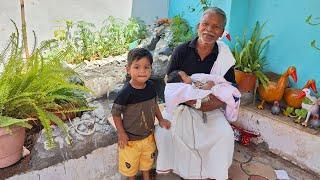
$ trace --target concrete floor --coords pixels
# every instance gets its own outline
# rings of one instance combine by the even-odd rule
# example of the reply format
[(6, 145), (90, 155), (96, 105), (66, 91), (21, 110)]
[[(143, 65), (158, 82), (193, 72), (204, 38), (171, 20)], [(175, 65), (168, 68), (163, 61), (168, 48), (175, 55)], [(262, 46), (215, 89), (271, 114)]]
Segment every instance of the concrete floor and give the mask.
[[(275, 170), (284, 170), (288, 175), (290, 180), (316, 180), (320, 179), (320, 176), (302, 169), (288, 161), (287, 161), (276, 155), (269, 152), (263, 144), (258, 146), (253, 144), (247, 147), (241, 145), (236, 143), (233, 163), (229, 170), (229, 178), (233, 180), (254, 180), (273, 180), (278, 179)], [(163, 175), (156, 175), (153, 169), (152, 179), (157, 180), (180, 180), (179, 176), (172, 173), (167, 174)], [(140, 176), (138, 179), (142, 179)]]

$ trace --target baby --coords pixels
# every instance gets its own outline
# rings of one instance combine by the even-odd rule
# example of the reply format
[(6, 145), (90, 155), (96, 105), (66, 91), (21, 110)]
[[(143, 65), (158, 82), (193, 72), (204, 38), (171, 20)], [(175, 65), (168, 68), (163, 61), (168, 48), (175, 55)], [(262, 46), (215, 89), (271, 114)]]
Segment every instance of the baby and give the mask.
[[(171, 105), (171, 102), (177, 105), (177, 99), (191, 100), (193, 96), (195, 100), (196, 98), (196, 103), (193, 107), (197, 109), (201, 108), (201, 103), (205, 102), (210, 100), (209, 93), (214, 95), (220, 100), (226, 103), (226, 109), (223, 110), (228, 120), (232, 121), (236, 120), (238, 112), (239, 105), (240, 103), (238, 101), (241, 95), (240, 92), (221, 76), (210, 74), (196, 73), (189, 77), (184, 71), (176, 70), (168, 74), (166, 82), (168, 83), (166, 86), (165, 94), (167, 102), (166, 103), (168, 106)], [(195, 93), (199, 93), (199, 91), (183, 90), (185, 86), (177, 85), (180, 83), (188, 84), (192, 85), (193, 89), (200, 89), (207, 92), (204, 96), (200, 96), (194, 97)], [(206, 115), (207, 114), (203, 113), (204, 122), (206, 122)], [(178, 101), (182, 103), (186, 101)], [(184, 95), (180, 94), (183, 93)]]
[[(192, 78), (183, 71), (177, 70), (175, 70), (168, 74), (166, 83), (178, 83), (183, 82), (181, 83), (191, 84), (194, 88), (206, 90), (210, 90), (214, 87), (215, 83), (212, 81), (193, 81)], [(196, 103), (193, 107), (197, 109), (199, 109), (201, 106), (201, 102), (206, 102), (210, 100), (209, 96), (206, 97), (202, 99), (197, 99)]]
[(206, 82), (200, 81), (195, 81), (193, 82), (190, 76), (187, 75), (184, 71), (176, 70), (168, 74), (166, 83), (177, 83), (182, 82), (188, 84), (192, 84), (195, 88), (207, 90), (209, 90), (216, 84), (212, 81), (208, 81)]

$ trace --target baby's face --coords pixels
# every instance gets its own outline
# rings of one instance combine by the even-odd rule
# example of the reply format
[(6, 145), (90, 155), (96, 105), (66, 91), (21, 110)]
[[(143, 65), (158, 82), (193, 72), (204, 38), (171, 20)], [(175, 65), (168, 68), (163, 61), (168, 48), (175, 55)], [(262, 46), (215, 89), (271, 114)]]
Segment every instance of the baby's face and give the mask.
[(190, 76), (189, 76), (183, 71), (179, 71), (179, 74), (183, 82), (184, 83), (188, 84), (192, 84), (192, 80), (191, 80)]

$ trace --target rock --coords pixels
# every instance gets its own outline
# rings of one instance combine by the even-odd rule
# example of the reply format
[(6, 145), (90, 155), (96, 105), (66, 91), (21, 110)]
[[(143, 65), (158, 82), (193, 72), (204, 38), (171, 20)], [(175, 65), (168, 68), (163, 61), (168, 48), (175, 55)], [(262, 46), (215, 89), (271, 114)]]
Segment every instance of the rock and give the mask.
[(151, 79), (162, 79), (164, 78), (166, 74), (166, 70), (169, 63), (169, 58), (168, 56), (160, 55), (156, 55), (158, 56), (154, 56), (154, 61), (152, 65), (152, 72)]
[(79, 129), (78, 130), (82, 132), (86, 132), (88, 128), (83, 124), (81, 124), (75, 128)]
[(75, 118), (71, 121), (75, 122), (80, 120), (80, 118), (78, 117)]
[(108, 95), (108, 93), (112, 90), (115, 85), (124, 81), (126, 73), (125, 74), (126, 58), (126, 54), (122, 54), (124, 55), (113, 57), (109, 57), (102, 60), (98, 60), (90, 62), (88, 61), (81, 63), (78, 68), (75, 69), (80, 76), (86, 86), (94, 92), (93, 96), (96, 98), (100, 98)]
[(81, 120), (88, 120), (92, 119), (92, 116), (90, 115), (91, 114), (85, 113), (81, 116)]
[(146, 39), (142, 40), (142, 41), (138, 47), (140, 47), (148, 49), (149, 51), (153, 51), (155, 49), (156, 45), (160, 39), (160, 36), (153, 35), (155, 36), (147, 37)]
[(110, 90), (110, 93), (108, 95), (108, 100), (115, 100), (116, 97), (119, 92), (122, 88), (124, 84), (117, 84), (111, 92)]
[(74, 76), (69, 77), (69, 82), (74, 83), (72, 84), (84, 85), (84, 83), (79, 76), (72, 75)]
[(92, 110), (92, 115), (100, 119), (104, 119), (106, 117), (106, 113), (103, 106), (101, 104), (97, 104), (96, 108), (97, 107), (93, 112)]
[[(71, 127), (69, 132), (72, 138), (72, 144), (68, 146), (63, 136), (59, 136), (54, 139), (58, 142), (57, 146), (49, 150), (44, 150), (45, 136), (44, 131), (41, 131), (32, 151), (31, 152), (30, 163), (30, 167), (29, 171), (35, 170), (39, 170), (65, 161), (69, 159), (75, 159), (87, 154), (98, 148), (108, 146), (113, 144), (117, 142), (117, 136), (114, 128), (109, 125), (101, 125), (101, 131), (97, 131), (93, 134), (88, 136), (83, 136), (82, 138), (80, 135), (76, 135), (76, 133)], [(74, 136), (78, 136), (76, 140)], [(81, 137), (83, 140), (80, 141)]]
[(63, 148), (64, 143), (64, 139), (60, 137), (56, 137), (54, 140), (59, 146), (60, 149)]
[(156, 36), (160, 37), (164, 34), (166, 29), (168, 26), (164, 25), (162, 25), (155, 27), (152, 31), (152, 33)]
[(172, 53), (173, 51), (170, 47), (166, 47), (158, 51), (158, 54), (161, 55), (170, 56)]

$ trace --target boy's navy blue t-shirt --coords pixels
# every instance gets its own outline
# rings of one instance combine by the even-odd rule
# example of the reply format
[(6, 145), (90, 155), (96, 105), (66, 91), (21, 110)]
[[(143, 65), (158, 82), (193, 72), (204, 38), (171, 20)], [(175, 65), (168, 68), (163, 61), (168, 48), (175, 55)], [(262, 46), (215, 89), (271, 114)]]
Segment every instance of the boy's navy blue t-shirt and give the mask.
[(156, 91), (152, 82), (147, 80), (145, 89), (136, 89), (132, 87), (130, 83), (126, 83), (119, 93), (113, 104), (111, 112), (113, 116), (121, 117), (122, 119), (123, 127), (127, 134), (130, 140), (139, 140), (143, 139), (147, 137), (154, 132), (154, 128), (155, 114), (157, 110)]
[(125, 84), (118, 94), (117, 98), (115, 99), (114, 103), (125, 106), (126, 105), (130, 104), (134, 104), (139, 103), (144, 101), (149, 100), (156, 97), (157, 96), (155, 88), (152, 82), (153, 81), (148, 80), (146, 83), (146, 87), (143, 89), (135, 89), (134, 86), (133, 88), (129, 82)]

